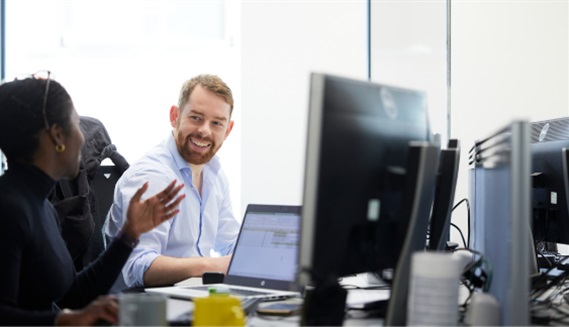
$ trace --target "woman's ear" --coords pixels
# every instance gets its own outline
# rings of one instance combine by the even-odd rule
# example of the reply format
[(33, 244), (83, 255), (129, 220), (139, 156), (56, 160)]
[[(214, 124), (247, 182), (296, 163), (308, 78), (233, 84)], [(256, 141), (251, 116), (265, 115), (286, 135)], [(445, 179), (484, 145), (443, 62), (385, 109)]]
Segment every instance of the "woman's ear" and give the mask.
[(56, 124), (52, 124), (49, 129), (48, 133), (55, 146), (58, 146), (65, 145), (65, 134), (60, 126)]

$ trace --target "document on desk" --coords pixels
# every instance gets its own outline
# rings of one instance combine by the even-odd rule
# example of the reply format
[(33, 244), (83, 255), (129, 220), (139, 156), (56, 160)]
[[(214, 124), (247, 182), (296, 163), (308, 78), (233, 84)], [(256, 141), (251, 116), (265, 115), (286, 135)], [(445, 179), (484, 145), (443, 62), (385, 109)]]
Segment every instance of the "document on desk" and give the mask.
[(180, 286), (184, 287), (191, 286), (198, 286), (203, 284), (202, 279), (201, 277), (191, 277), (174, 284), (174, 286)]
[(349, 288), (365, 289), (380, 288), (384, 288), (390, 286), (386, 282), (379, 278), (376, 274), (370, 273), (362, 273), (351, 276), (343, 277), (339, 279), (339, 283), (344, 287)]
[(367, 303), (384, 300), (388, 300), (390, 296), (390, 290), (384, 289), (352, 289), (348, 291), (346, 302), (346, 306), (349, 308), (359, 309), (363, 308)]

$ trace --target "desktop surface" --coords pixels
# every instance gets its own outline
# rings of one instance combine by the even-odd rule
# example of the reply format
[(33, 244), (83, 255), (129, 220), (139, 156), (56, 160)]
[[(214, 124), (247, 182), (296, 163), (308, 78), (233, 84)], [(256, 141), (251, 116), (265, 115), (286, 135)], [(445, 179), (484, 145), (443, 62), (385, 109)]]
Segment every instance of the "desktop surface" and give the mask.
[[(194, 306), (192, 301), (168, 298), (167, 303), (167, 319), (170, 326), (188, 326), (191, 322), (192, 314)], [(299, 312), (292, 315), (282, 316), (277, 315), (259, 314), (255, 310), (251, 310), (247, 316), (247, 326), (265, 326), (277, 324), (282, 325), (299, 326), (301, 317)], [(383, 318), (370, 316), (370, 313), (362, 310), (348, 310), (344, 321), (344, 325), (349, 326), (366, 326), (370, 325), (379, 326), (383, 326)], [(287, 299), (277, 303), (291, 303), (291, 301), (302, 301), (302, 299)], [(273, 304), (277, 302), (269, 302)]]
[[(382, 325), (386, 306), (390, 294), (389, 285), (371, 273), (363, 273), (355, 275), (347, 276), (340, 279), (340, 283), (348, 292), (346, 304), (346, 313), (343, 324), (353, 326), (372, 325)], [(278, 301), (256, 302), (249, 302), (243, 303), (247, 318), (247, 326), (265, 326), (276, 323), (286, 325), (290, 324), (298, 326), (300, 322), (300, 315), (303, 302), (303, 298), (293, 298)], [(202, 278), (189, 278), (170, 287), (148, 288), (144, 290), (153, 292), (161, 289), (167, 297), (167, 320), (171, 326), (188, 326), (192, 321), (194, 306), (192, 300), (175, 298), (176, 291), (187, 286), (202, 285)], [(255, 310), (267, 306), (272, 306), (277, 303), (287, 305), (294, 304), (300, 309), (288, 315), (262, 314), (263, 310)], [(377, 308), (377, 303), (383, 303), (385, 308)]]
[[(346, 304), (346, 313), (342, 324), (346, 326), (383, 326), (387, 301), (389, 300), (390, 290), (384, 282), (377, 281), (371, 274), (359, 274), (343, 278), (340, 282), (347, 289), (348, 293)], [(300, 309), (289, 315), (261, 314), (255, 309), (276, 304), (295, 304), (301, 307), (303, 302), (303, 298), (294, 298), (285, 300), (254, 303), (254, 305), (246, 308), (247, 316), (247, 326), (289, 325), (296, 326), (300, 325), (301, 315)], [(167, 298), (167, 318), (170, 326), (188, 326), (191, 322), (194, 306), (193, 301), (173, 298)], [(469, 297), (468, 289), (464, 286), (459, 289), (459, 300), (457, 306), (460, 318), (456, 325), (463, 326), (466, 313), (463, 305)], [(200, 279), (193, 279), (184, 282), (194, 284)]]

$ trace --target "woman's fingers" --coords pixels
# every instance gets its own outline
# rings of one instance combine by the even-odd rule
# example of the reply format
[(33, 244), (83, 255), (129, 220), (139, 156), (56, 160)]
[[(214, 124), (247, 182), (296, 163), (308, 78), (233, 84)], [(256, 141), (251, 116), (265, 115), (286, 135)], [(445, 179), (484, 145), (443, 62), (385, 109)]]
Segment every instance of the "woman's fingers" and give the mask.
[(181, 201), (185, 198), (185, 194), (181, 194), (183, 195), (178, 196), (175, 200), (171, 202), (165, 207), (167, 213), (168, 212), (169, 212), (176, 209), (179, 205)]
[(148, 188), (148, 182), (145, 182), (142, 187), (137, 190), (133, 196), (130, 201), (132, 203), (136, 203), (140, 201), (142, 196), (144, 193)]
[(141, 202), (142, 195), (148, 190), (148, 182), (145, 183), (134, 195), (131, 199), (127, 214), (127, 222), (131, 223), (125, 228), (130, 229), (129, 235), (133, 237), (139, 237), (140, 234), (148, 231), (166, 220), (175, 216), (179, 211), (177, 209), (181, 201), (185, 198), (185, 194), (178, 195), (184, 186), (184, 184), (176, 185), (176, 179), (160, 192)]
[(176, 182), (177, 181), (173, 181), (168, 187), (157, 195), (158, 198), (160, 202), (164, 204), (168, 204), (179, 192), (184, 186), (184, 184), (181, 184), (175, 187), (174, 186)]

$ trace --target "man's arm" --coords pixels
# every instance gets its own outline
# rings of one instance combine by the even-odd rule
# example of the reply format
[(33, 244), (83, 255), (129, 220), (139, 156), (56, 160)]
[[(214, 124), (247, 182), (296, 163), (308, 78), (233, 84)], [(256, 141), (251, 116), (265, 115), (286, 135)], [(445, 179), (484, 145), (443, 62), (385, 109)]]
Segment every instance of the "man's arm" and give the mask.
[(225, 274), (227, 271), (231, 256), (215, 257), (198, 257), (180, 258), (161, 255), (155, 258), (144, 274), (144, 286), (157, 286), (170, 285), (191, 277), (201, 277), (204, 272), (222, 272)]

